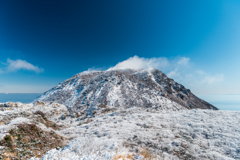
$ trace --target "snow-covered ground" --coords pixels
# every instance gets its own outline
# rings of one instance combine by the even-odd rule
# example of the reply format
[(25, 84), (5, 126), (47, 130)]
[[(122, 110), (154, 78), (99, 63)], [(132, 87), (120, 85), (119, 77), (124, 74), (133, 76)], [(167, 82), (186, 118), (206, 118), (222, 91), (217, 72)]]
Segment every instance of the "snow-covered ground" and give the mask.
[[(115, 158), (119, 155), (132, 155), (127, 159), (145, 159), (140, 150), (147, 150), (151, 155), (151, 159), (203, 159), (214, 159), (218, 160), (233, 159), (240, 159), (240, 111), (224, 111), (204, 110), (198, 109), (192, 110), (170, 111), (165, 111), (153, 109), (144, 109), (136, 107), (125, 109), (121, 108), (109, 107), (108, 112), (98, 112), (92, 117), (81, 116), (76, 118), (70, 114), (65, 106), (53, 103), (55, 104), (30, 104), (26, 105), (22, 104), (17, 107), (0, 111), (0, 121), (4, 120), (8, 116), (8, 123), (0, 125), (0, 138), (7, 134), (7, 131), (11, 129), (14, 125), (22, 123), (33, 123), (33, 117), (23, 117), (21, 112), (32, 113), (39, 110), (45, 113), (47, 118), (60, 125), (65, 126), (55, 132), (58, 134), (64, 136), (70, 140), (68, 145), (62, 149), (59, 148), (50, 150), (47, 154), (42, 157), (43, 160), (54, 160), (58, 159), (65, 160), (96, 159), (111, 159)], [(44, 130), (53, 130), (49, 128), (41, 124), (37, 125)], [(38, 158), (31, 158), (33, 160)]]

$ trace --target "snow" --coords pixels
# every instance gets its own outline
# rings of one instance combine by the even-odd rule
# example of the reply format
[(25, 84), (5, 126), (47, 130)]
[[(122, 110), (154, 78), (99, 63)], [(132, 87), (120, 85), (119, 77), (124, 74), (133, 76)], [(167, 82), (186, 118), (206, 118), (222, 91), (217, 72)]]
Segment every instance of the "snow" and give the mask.
[[(113, 156), (116, 151), (115, 150), (116, 148), (114, 142), (93, 138), (78, 138), (74, 140), (67, 146), (62, 150), (60, 150), (54, 149), (50, 151), (44, 156), (40, 159), (45, 160), (54, 159), (63, 160), (67, 159), (72, 160), (79, 160), (88, 159), (95, 160), (106, 159), (110, 160)], [(36, 159), (38, 158), (32, 158), (32, 160)]]
[(25, 123), (30, 124), (31, 123), (29, 119), (27, 118), (21, 117), (17, 117), (19, 118), (13, 119), (10, 123), (10, 124), (15, 125)]
[[(34, 116), (23, 117), (21, 113), (33, 113), (39, 110), (45, 113), (47, 118), (55, 122), (56, 124), (66, 126), (56, 131), (56, 133), (72, 140), (64, 149), (53, 149), (41, 158), (44, 160), (63, 159), (67, 160), (94, 159), (103, 159), (108, 160), (119, 154), (124, 154), (133, 153), (138, 154), (134, 150), (147, 149), (157, 159), (182, 159), (186, 157), (194, 159), (218, 159), (222, 160), (229, 159), (240, 159), (240, 111), (226, 111), (204, 110), (199, 109), (174, 111), (168, 110), (161, 110), (153, 108), (144, 109), (139, 107), (133, 107), (126, 109), (113, 107), (107, 107), (112, 111), (105, 113), (97, 112), (94, 117), (85, 118), (68, 116), (69, 114), (67, 107), (56, 103), (47, 104), (23, 104), (17, 107), (13, 107), (8, 110), (6, 109), (0, 112), (0, 121), (4, 121), (7, 117), (9, 121), (4, 125), (0, 125), (0, 136), (1, 140), (7, 134), (10, 129), (18, 124), (25, 123), (33, 123)], [(53, 130), (39, 123), (38, 126), (44, 130), (48, 131)], [(65, 119), (60, 119), (63, 114), (67, 115)], [(140, 159), (142, 157), (135, 155)]]
[[(15, 106), (13, 107), (2, 108), (5, 110), (0, 111), (0, 139), (1, 141), (3, 137), (8, 134), (8, 131), (13, 128), (19, 124), (21, 124), (25, 123), (30, 124), (34, 122), (33, 120), (35, 118), (31, 116), (27, 117), (23, 117), (27, 115), (24, 114), (28, 114), (30, 115), (36, 112), (36, 111), (40, 111), (44, 112), (49, 119), (57, 122), (59, 121), (59, 117), (63, 114), (68, 112), (67, 108), (63, 105), (57, 104), (55, 103), (43, 105), (35, 105), (31, 103), (29, 104), (23, 104), (19, 105), (21, 103), (15, 103), (11, 102), (12, 106)], [(49, 131), (51, 130), (50, 128), (46, 128), (46, 126), (40, 123), (36, 125), (45, 131)], [(14, 104), (18, 104), (18, 106), (19, 107), (15, 107), (16, 105)], [(61, 123), (62, 122), (58, 123), (61, 124)]]
[[(164, 159), (181, 159), (184, 157), (189, 156), (193, 159), (216, 159), (223, 160), (240, 159), (240, 112), (232, 111), (193, 110), (173, 111), (165, 111), (143, 110), (135, 107), (125, 110), (119, 110), (108, 114), (96, 116), (91, 123), (80, 125), (76, 125), (76, 123), (72, 123), (72, 127), (67, 128), (61, 131), (62, 134), (68, 137), (77, 137), (69, 145), (62, 150), (58, 150), (54, 149), (48, 152), (42, 159), (56, 159), (56, 158), (69, 160), (92, 159), (109, 159), (121, 151), (132, 153), (134, 149), (147, 148), (153, 155), (158, 156)], [(176, 153), (182, 153), (179, 158)]]

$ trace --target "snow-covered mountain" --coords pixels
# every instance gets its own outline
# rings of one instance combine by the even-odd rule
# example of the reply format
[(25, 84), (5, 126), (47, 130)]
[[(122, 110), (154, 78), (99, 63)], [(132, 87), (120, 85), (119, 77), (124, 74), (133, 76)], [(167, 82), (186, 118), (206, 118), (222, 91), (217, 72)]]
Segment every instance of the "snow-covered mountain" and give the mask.
[(0, 159), (5, 159), (56, 160), (161, 160), (181, 160), (185, 159), (208, 160), (232, 160), (236, 159), (240, 160), (240, 140), (239, 136), (240, 132), (240, 111), (220, 111), (215, 107), (208, 103), (198, 98), (182, 85), (177, 83), (158, 70), (129, 70), (114, 70), (108, 71), (86, 72), (80, 73), (61, 83), (57, 86), (46, 92), (32, 103), (28, 104), (16, 103), (11, 102), (5, 103), (0, 103)]
[(182, 85), (167, 77), (164, 73), (157, 69), (145, 70), (136, 70), (126, 69), (124, 70), (116, 70), (100, 71), (84, 72), (80, 73), (65, 81), (41, 95), (36, 101), (50, 102), (54, 102), (66, 105), (67, 107), (82, 110), (87, 110), (89, 114), (97, 107), (100, 105), (129, 108), (132, 107), (154, 108), (162, 110), (179, 110), (192, 109), (196, 108), (217, 110), (217, 108), (195, 96), (189, 89), (187, 89)]

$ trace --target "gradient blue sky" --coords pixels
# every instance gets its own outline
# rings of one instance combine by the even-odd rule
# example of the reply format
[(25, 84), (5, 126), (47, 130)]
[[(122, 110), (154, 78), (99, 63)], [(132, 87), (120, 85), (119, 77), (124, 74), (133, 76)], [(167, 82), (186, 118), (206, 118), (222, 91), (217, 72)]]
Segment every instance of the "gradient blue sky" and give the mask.
[(78, 0), (64, 1), (59, 0), (53, 1), (33, 0), (9, 0), (0, 2), (0, 93), (40, 93), (45, 91), (77, 73), (84, 71), (90, 68), (104, 70), (114, 66), (120, 62), (126, 64), (138, 62), (140, 67), (147, 62), (150, 67), (156, 67), (197, 94), (240, 94), (240, 76), (239, 72), (240, 66), (240, 0), (169, 0), (165, 1), (161, 0), (144, 1), (140, 0), (123, 0), (119, 1), (107, 0), (100, 1), (96, 0), (82, 1)]

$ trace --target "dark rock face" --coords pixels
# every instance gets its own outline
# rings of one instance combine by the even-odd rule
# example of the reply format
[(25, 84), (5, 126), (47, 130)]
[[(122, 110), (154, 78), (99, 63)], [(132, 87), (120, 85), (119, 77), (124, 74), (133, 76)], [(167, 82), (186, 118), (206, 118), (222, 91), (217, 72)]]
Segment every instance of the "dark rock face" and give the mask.
[(204, 109), (210, 109), (217, 110), (217, 108), (210, 104), (198, 98), (182, 85), (169, 78), (162, 72), (156, 69), (150, 70), (134, 70), (129, 69), (125, 70), (116, 70), (92, 72), (84, 72), (76, 75), (46, 92), (39, 98), (37, 100), (45, 102), (56, 102), (65, 105), (70, 108), (84, 108), (93, 109), (101, 104), (110, 106), (130, 108), (134, 106), (148, 108), (156, 108), (166, 110), (170, 110), (193, 109), (197, 108)]

